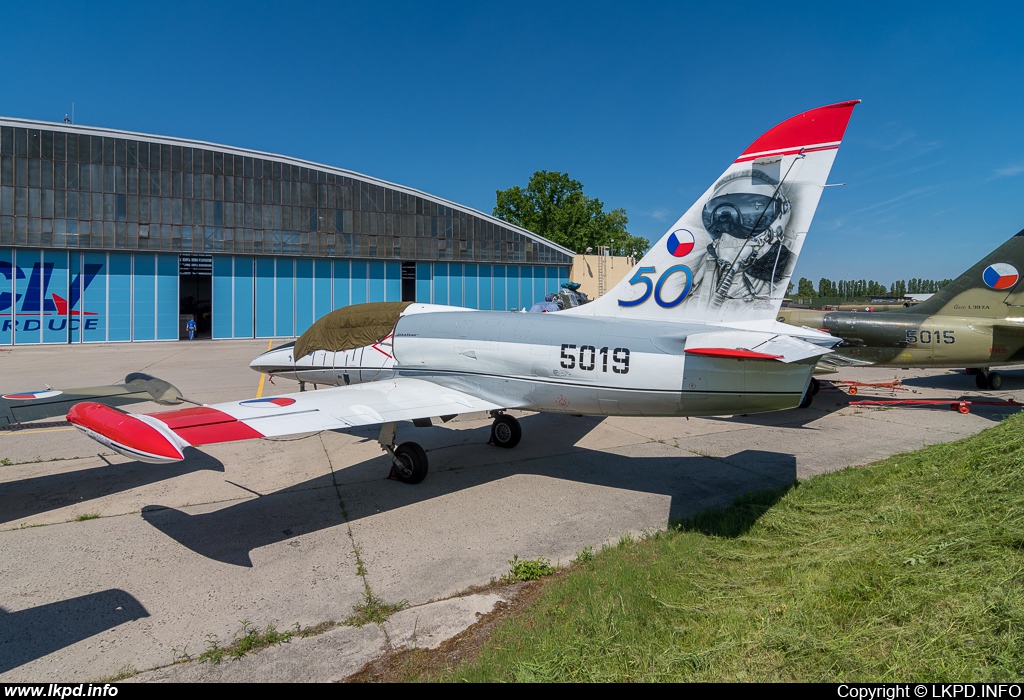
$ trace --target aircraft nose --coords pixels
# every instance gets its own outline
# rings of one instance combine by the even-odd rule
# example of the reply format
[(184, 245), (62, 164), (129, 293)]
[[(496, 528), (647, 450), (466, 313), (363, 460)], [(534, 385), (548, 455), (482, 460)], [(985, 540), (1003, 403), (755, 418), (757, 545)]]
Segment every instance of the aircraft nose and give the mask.
[(284, 367), (289, 367), (293, 365), (291, 355), (292, 353), (291, 348), (275, 348), (275, 349), (265, 352), (253, 359), (250, 363), (250, 368), (257, 372), (270, 374)]

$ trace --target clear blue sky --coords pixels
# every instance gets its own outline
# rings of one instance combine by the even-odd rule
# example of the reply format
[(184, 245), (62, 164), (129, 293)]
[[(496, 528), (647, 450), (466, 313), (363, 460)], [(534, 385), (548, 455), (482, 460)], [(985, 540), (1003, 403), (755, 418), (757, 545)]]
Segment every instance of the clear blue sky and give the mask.
[(846, 99), (860, 98), (830, 180), (848, 185), (826, 189), (795, 277), (896, 279), (953, 277), (1024, 226), (1024, 40), (1020, 36), (1024, 9), (975, 3), (707, 3), (699, 10), (682, 3), (429, 3), (379, 2), (196, 3), (80, 2), (4, 3), (2, 13), (0, 115), (58, 121), (74, 107), (76, 123), (197, 139), (295, 156), (376, 176), (490, 212), (498, 189), (523, 184), (536, 169), (566, 171), (609, 208), (626, 208), (632, 233), (655, 240), (752, 140), (776, 123), (806, 109)]

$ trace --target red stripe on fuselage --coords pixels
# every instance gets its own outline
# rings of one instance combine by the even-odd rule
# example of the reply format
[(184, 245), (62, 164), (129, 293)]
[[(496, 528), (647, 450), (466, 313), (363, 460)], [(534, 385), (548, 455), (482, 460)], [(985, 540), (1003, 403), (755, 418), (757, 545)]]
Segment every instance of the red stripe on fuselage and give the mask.
[(778, 360), (783, 356), (755, 352), (744, 349), (722, 348), (687, 348), (684, 352), (688, 354), (715, 357), (719, 357), (737, 359), (747, 359)]
[(258, 438), (265, 437), (261, 433), (226, 413), (209, 407), (196, 407), (148, 415), (166, 424), (174, 432), (193, 445), (201, 445)]

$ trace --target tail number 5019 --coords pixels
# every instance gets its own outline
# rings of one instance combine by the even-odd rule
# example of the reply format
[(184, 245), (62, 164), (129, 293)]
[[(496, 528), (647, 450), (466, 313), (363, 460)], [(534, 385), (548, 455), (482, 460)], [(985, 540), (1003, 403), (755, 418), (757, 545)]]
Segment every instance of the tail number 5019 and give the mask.
[(629, 348), (615, 348), (609, 352), (608, 346), (598, 349), (594, 346), (589, 345), (561, 344), (561, 362), (560, 366), (564, 369), (577, 369), (585, 371), (595, 371), (608, 372), (610, 364), (612, 373), (625, 374), (629, 372), (630, 352)]

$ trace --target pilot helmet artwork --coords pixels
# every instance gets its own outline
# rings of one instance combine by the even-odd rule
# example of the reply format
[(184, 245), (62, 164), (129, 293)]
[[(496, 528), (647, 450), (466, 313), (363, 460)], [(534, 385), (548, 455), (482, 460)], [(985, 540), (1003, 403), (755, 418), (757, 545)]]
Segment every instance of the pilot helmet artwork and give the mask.
[(770, 295), (773, 286), (785, 278), (792, 255), (786, 237), (792, 206), (778, 182), (760, 170), (734, 174), (718, 184), (702, 210), (702, 222), (713, 242), (708, 246), (710, 274), (703, 277), (710, 280), (710, 306), (718, 309), (728, 298), (740, 298), (750, 301)]
[(776, 183), (759, 171), (752, 171), (729, 179), (720, 184), (702, 210), (702, 222), (707, 232), (715, 239), (724, 234), (745, 240), (765, 232), (778, 220), (783, 228), (788, 220), (790, 205)]

